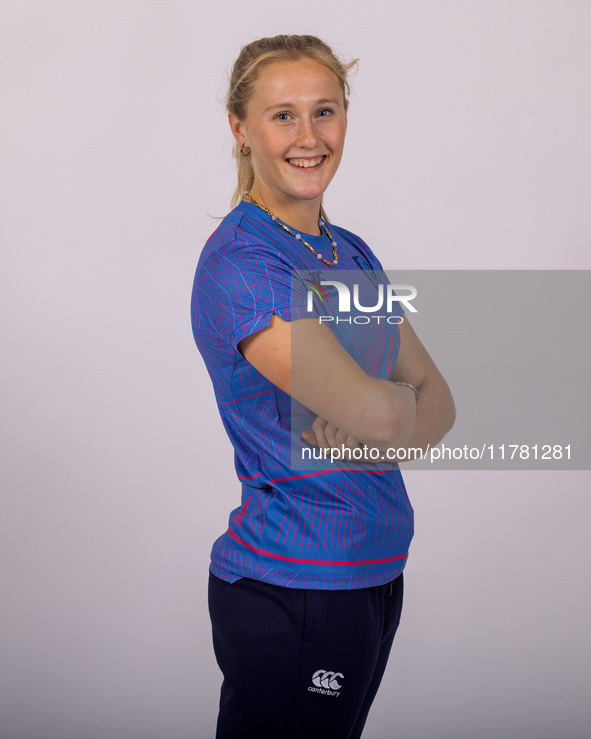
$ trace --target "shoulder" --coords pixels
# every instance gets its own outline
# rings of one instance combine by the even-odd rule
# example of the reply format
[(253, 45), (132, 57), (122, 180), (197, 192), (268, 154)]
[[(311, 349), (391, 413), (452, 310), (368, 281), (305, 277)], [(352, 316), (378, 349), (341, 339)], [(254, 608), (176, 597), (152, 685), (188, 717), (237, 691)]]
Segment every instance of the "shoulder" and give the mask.
[(265, 223), (245, 207), (249, 204), (241, 203), (228, 214), (209, 238), (204, 247), (199, 259), (197, 272), (227, 268), (232, 271), (246, 270), (255, 268), (259, 270), (265, 267), (277, 267), (285, 262), (285, 266), (289, 267), (279, 246), (273, 230), (267, 227)]
[(219, 311), (222, 303), (236, 311), (238, 305), (250, 312), (265, 310), (268, 304), (272, 306), (289, 304), (289, 298), (292, 287), (292, 275), (293, 267), (281, 246), (267, 236), (264, 223), (260, 224), (257, 217), (240, 205), (225, 217), (208, 240), (199, 258), (193, 286), (193, 301), (195, 306), (206, 306), (210, 312), (213, 304)]
[(238, 206), (227, 215), (223, 219), (215, 230), (208, 239), (203, 249), (199, 259), (198, 270), (208, 263), (214, 263), (220, 260), (228, 257), (233, 258), (237, 252), (241, 251), (245, 245), (248, 245), (248, 239), (244, 229), (241, 224), (244, 218), (244, 214)]

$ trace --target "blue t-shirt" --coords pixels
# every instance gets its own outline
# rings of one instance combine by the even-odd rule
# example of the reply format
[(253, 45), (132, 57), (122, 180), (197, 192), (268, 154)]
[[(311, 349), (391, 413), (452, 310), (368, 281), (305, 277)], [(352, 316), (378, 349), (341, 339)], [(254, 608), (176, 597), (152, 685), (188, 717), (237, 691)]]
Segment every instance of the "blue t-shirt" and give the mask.
[[(220, 414), (235, 451), (235, 468), (242, 485), (241, 505), (230, 513), (228, 530), (214, 543), (210, 570), (218, 577), (230, 582), (245, 577), (292, 588), (351, 589), (379, 585), (394, 579), (404, 568), (413, 531), (413, 512), (397, 465), (320, 461), (307, 463), (306, 470), (292, 464), (299, 443), (299, 427), (310, 427), (315, 415), (300, 406), (296, 413), (300, 426), (293, 430), (291, 398), (259, 373), (240, 353), (237, 345), (244, 338), (267, 327), (273, 313), (288, 321), (310, 315), (292, 287), (303, 270), (314, 284), (333, 279), (336, 269), (323, 264), (314, 254), (255, 205), (242, 201), (222, 222), (205, 245), (197, 267), (192, 296), (192, 321), (195, 340), (210, 374)], [(328, 326), (368, 375), (385, 379), (391, 376), (400, 341), (398, 324), (374, 321), (361, 332), (352, 331), (350, 325)], [(378, 270), (383, 269), (367, 245), (356, 235), (329, 223), (338, 251), (338, 270)], [(305, 240), (330, 261), (333, 252), (328, 237), (303, 234)]]

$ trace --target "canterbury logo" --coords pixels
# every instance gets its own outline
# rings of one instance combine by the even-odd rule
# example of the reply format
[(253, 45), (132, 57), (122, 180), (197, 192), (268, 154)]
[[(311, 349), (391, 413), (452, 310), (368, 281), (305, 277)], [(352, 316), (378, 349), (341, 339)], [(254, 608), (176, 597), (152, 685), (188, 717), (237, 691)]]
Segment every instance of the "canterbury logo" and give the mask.
[(338, 682), (338, 678), (344, 679), (344, 675), (342, 673), (319, 670), (314, 673), (312, 681), (315, 686), (319, 688), (323, 688), (327, 690), (339, 690), (342, 685)]

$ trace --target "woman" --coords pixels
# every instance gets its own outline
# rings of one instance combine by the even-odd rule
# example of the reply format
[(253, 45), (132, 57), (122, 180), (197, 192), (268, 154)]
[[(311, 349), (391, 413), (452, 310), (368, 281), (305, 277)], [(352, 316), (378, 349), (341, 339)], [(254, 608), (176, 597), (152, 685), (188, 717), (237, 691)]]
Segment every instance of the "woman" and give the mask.
[[(242, 198), (210, 238), (200, 258), (193, 291), (192, 313), (194, 336), (210, 373), (223, 422), (235, 449), (235, 466), (242, 485), (242, 505), (231, 513), (228, 531), (213, 544), (210, 579), (210, 608), (216, 657), (223, 676), (217, 739), (359, 738), (384, 670), (402, 607), (402, 574), (412, 533), (412, 512), (397, 465), (386, 460), (404, 446), (425, 448), (439, 442), (454, 422), (454, 406), (448, 386), (402, 314), (393, 322), (373, 322), (358, 343), (309, 315), (309, 304), (292, 285), (316, 290), (346, 273), (360, 282), (381, 274), (381, 265), (362, 239), (326, 221), (321, 198), (340, 164), (347, 124), (348, 65), (344, 65), (322, 41), (312, 36), (276, 36), (245, 45), (233, 68), (228, 99), (229, 124), (236, 141), (239, 181), (236, 199)], [(314, 464), (305, 474), (292, 468), (292, 400), (310, 422), (301, 435), (312, 448), (365, 452), (364, 461), (330, 460)]]

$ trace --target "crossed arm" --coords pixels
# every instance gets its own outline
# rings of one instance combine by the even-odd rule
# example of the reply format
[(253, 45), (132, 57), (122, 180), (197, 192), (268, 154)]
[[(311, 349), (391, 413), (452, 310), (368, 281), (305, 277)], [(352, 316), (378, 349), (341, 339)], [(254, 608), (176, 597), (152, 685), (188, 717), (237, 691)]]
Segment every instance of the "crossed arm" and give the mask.
[[(455, 419), (455, 408), (449, 387), (408, 322), (400, 324), (401, 344), (391, 380), (409, 383), (419, 390), (420, 403), (416, 406), (414, 392), (409, 388), (368, 376), (339, 343), (330, 330), (313, 319), (303, 319), (288, 323), (274, 314), (267, 328), (242, 340), (239, 349), (248, 362), (269, 380), (317, 415), (313, 428), (303, 434), (310, 445), (328, 448), (364, 444), (384, 451), (389, 448), (411, 447), (425, 449), (438, 443), (451, 428)], [(292, 344), (299, 349), (292, 353)]]

